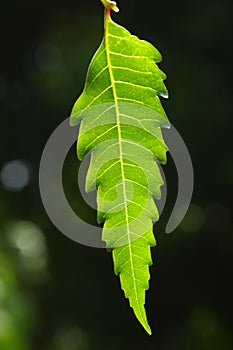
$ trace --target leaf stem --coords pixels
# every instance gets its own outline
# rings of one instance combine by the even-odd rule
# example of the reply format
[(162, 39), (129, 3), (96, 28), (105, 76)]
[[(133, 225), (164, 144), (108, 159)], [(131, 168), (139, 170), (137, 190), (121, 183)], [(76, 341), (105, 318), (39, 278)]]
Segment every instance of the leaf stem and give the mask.
[(116, 11), (114, 12), (119, 12), (119, 8), (118, 8), (116, 3), (115, 1), (107, 0), (101, 0), (101, 1), (103, 4), (106, 10), (109, 10), (109, 14), (111, 10)]
[(105, 18), (107, 22), (108, 18), (112, 17), (111, 16), (111, 8), (105, 8)]

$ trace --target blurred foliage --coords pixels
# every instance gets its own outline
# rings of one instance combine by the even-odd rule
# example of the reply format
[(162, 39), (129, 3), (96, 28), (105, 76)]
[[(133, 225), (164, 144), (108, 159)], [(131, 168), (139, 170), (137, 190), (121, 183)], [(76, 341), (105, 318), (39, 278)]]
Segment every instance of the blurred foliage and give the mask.
[[(232, 129), (232, 34), (233, 5), (230, 0), (204, 1), (169, 0), (165, 3), (148, 0), (119, 2), (120, 12), (113, 18), (132, 32), (156, 45), (163, 54), (164, 60), (160, 66), (168, 75), (167, 84), (171, 97), (163, 104), (171, 121), (179, 131), (190, 150), (195, 172), (195, 188), (192, 205), (184, 221), (176, 231), (169, 235), (163, 233), (175, 199), (177, 182), (174, 166), (170, 159), (165, 169), (168, 188), (168, 197), (165, 211), (155, 229), (158, 245), (153, 251), (154, 265), (151, 269), (151, 287), (148, 293), (149, 317), (154, 333), (152, 337), (146, 336), (128, 310), (127, 301), (123, 301), (118, 281), (113, 275), (110, 255), (103, 250), (93, 249), (73, 243), (54, 228), (45, 212), (39, 195), (38, 178), (39, 161), (44, 145), (52, 132), (69, 114), (74, 101), (82, 90), (88, 64), (102, 37), (102, 4), (98, 1), (79, 2), (71, 0), (51, 2), (22, 0), (3, 2), (0, 14), (1, 42), (0, 89), (1, 134), (0, 233), (0, 350), (88, 350), (129, 348), (193, 350), (233, 349), (232, 266), (233, 262), (232, 207), (231, 193), (233, 170), (230, 142)], [(77, 188), (77, 160), (74, 147), (69, 154), (64, 169), (64, 187), (72, 206), (85, 218), (94, 221), (95, 213), (84, 205)], [(15, 187), (5, 179), (15, 159), (21, 162), (13, 164), (21, 179)]]

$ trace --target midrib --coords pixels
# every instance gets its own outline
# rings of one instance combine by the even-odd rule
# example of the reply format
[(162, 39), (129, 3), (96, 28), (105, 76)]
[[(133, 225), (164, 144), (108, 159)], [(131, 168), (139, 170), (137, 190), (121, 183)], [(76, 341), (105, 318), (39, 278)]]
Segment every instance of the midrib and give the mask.
[(132, 250), (130, 238), (128, 213), (127, 202), (125, 183), (125, 179), (123, 159), (122, 144), (122, 140), (120, 122), (120, 117), (118, 99), (115, 82), (112, 66), (111, 62), (109, 46), (109, 25), (108, 27), (110, 16), (110, 10), (108, 11), (107, 9), (105, 16), (105, 41), (107, 61), (107, 64), (109, 68), (110, 79), (113, 92), (114, 101), (116, 110), (117, 123), (118, 135), (119, 144), (120, 160), (122, 177), (124, 204), (125, 202), (125, 209), (127, 226), (128, 244), (129, 248), (130, 260), (132, 268), (132, 275), (134, 286), (135, 294), (137, 302), (140, 311), (140, 309), (139, 302), (137, 296), (136, 281), (133, 262), (132, 255)]

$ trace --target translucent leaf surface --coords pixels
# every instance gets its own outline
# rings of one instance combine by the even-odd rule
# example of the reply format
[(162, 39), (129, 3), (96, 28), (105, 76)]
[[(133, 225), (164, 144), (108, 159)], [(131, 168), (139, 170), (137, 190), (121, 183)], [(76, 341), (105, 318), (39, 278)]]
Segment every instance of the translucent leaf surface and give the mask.
[(105, 35), (102, 43), (93, 58), (89, 68), (84, 91), (75, 104), (71, 116), (71, 125), (75, 125), (81, 121), (81, 125), (78, 140), (78, 156), (81, 160), (88, 152), (92, 153), (90, 165), (86, 181), (86, 188), (87, 192), (97, 187), (98, 222), (104, 222), (103, 237), (107, 247), (112, 250), (115, 273), (119, 275), (122, 288), (132, 307), (136, 316), (147, 332), (151, 334), (144, 307), (145, 301), (145, 292), (148, 288), (149, 278), (149, 267), (152, 263), (150, 247), (155, 245), (155, 239), (153, 233), (153, 221), (158, 220), (158, 212), (153, 198), (160, 198), (160, 187), (163, 183), (157, 161), (165, 164), (167, 148), (162, 138), (161, 127), (170, 125), (160, 102), (159, 95), (167, 97), (167, 91), (163, 81), (166, 77), (156, 64), (161, 61), (161, 56), (157, 49), (149, 43), (131, 35), (126, 29), (114, 23), (110, 17), (110, 9), (106, 9), (105, 18)]

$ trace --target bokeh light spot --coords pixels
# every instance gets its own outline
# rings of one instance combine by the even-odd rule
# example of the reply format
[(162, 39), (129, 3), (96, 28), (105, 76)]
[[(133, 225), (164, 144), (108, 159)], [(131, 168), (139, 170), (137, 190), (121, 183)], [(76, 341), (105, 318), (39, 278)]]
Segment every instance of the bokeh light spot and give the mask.
[(62, 55), (60, 50), (56, 45), (52, 44), (45, 44), (38, 47), (35, 52), (35, 60), (39, 69), (43, 71), (49, 72), (54, 71), (59, 68), (59, 67), (62, 63)]
[(185, 232), (188, 232), (193, 233), (197, 232), (203, 227), (205, 220), (204, 212), (203, 212), (202, 208), (196, 205), (192, 204), (191, 204), (185, 217), (180, 225), (180, 229)]
[(55, 335), (54, 344), (56, 349), (59, 350), (68, 350), (66, 349), (73, 350), (83, 350), (88, 348), (88, 340), (86, 336), (82, 330), (75, 326), (70, 326), (72, 327), (65, 327), (59, 330), (61, 331)]
[(14, 160), (7, 163), (2, 167), (0, 175), (1, 181), (4, 187), (8, 190), (15, 191), (19, 191), (26, 187), (28, 184), (30, 180), (29, 168), (23, 161), (19, 160)]
[(11, 225), (9, 232), (9, 240), (11, 245), (19, 250), (21, 255), (28, 258), (36, 258), (40, 257), (44, 255), (46, 251), (46, 247), (45, 243), (44, 236), (40, 228), (33, 223), (28, 221), (20, 221)]
[(189, 321), (188, 322), (190, 331), (196, 336), (202, 338), (210, 337), (211, 336), (217, 331), (218, 327), (218, 322), (216, 314), (211, 310), (205, 308), (202, 308), (192, 311), (189, 317)]
[(16, 250), (17, 254), (16, 256), (18, 260), (20, 269), (24, 273), (24, 277), (29, 279), (31, 283), (38, 283), (42, 282), (47, 278), (48, 274), (47, 268), (48, 264), (48, 255), (47, 248), (45, 240), (44, 235), (40, 228), (33, 223), (29, 221), (16, 221), (18, 222), (9, 223), (6, 232), (7, 240), (10, 247)]

